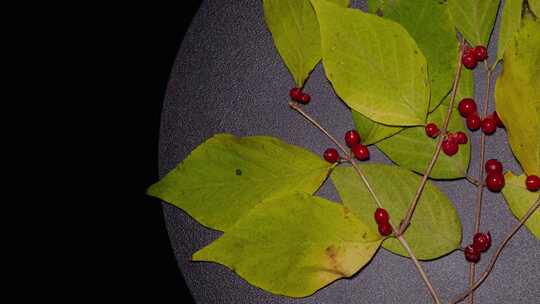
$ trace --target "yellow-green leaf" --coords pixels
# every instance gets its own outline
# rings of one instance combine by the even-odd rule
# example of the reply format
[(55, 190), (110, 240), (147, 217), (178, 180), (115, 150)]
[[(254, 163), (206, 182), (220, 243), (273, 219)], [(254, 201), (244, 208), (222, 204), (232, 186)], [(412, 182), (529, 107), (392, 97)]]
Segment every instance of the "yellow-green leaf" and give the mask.
[(218, 134), (197, 147), (185, 160), (158, 182), (148, 189), (148, 193), (182, 209), (202, 224), (210, 228), (225, 231), (241, 217), (263, 200), (269, 199), (297, 191), (312, 193), (316, 191), (326, 178), (331, 165), (316, 155), (302, 148), (288, 144), (275, 138), (264, 136), (257, 136), (240, 138), (227, 134)]
[(522, 26), (519, 32), (508, 45), (503, 58), (504, 62), (501, 74), (497, 80), (495, 89), (496, 109), (507, 130), (509, 141), (514, 154), (527, 174), (540, 174), (540, 21), (535, 21), (532, 16), (526, 15), (523, 20)]
[(294, 297), (303, 297), (311, 295), (319, 289), (340, 278), (352, 276), (372, 259), (380, 245), (381, 238), (346, 209), (342, 205), (328, 201), (322, 198), (300, 193), (290, 195), (265, 202), (255, 207), (235, 224), (230, 231), (225, 232), (223, 236), (193, 255), (193, 260), (215, 262), (225, 265), (250, 283), (272, 293)]
[[(438, 138), (434, 139), (426, 136), (425, 129), (422, 127), (409, 127), (389, 138), (377, 143), (377, 147), (384, 153), (394, 162), (400, 166), (419, 173), (424, 174), (431, 160), (437, 144)], [(460, 145), (458, 153), (452, 156), (449, 156), (441, 152), (437, 161), (429, 177), (437, 179), (452, 179), (461, 178), (467, 175), (470, 158), (470, 141), (464, 145)], [(432, 113), (428, 116), (428, 121), (433, 122), (442, 127), (448, 109), (448, 105), (442, 104)], [(460, 131), (467, 133), (463, 120), (455, 109), (449, 123), (449, 131), (453, 133)]]
[[(275, 45), (278, 51), (292, 75), (294, 79), (296, 86), (301, 87), (314, 67), (321, 59), (320, 39), (319, 24), (309, 0), (263, 0), (264, 12), (266, 22), (274, 40)], [(345, 7), (349, 5), (349, 0), (328, 0)]]
[(540, 14), (540, 0), (528, 0), (529, 6), (529, 7), (533, 13), (537, 16), (539, 16)]
[[(416, 256), (423, 260), (435, 259), (459, 248), (461, 241), (461, 224), (456, 210), (445, 194), (428, 181), (410, 224), (404, 235)], [(420, 176), (399, 167), (381, 164), (368, 164), (361, 167), (374, 191), (396, 225), (403, 219), (420, 182)], [(350, 167), (339, 167), (333, 170), (331, 177), (345, 206), (349, 208), (357, 217), (373, 229), (377, 229), (377, 225), (373, 217), (374, 212), (377, 206), (365, 185), (355, 171)], [(400, 255), (409, 256), (397, 239), (389, 238), (384, 241), (383, 248)]]
[(359, 10), (344, 8), (323, 0), (311, 0), (316, 12), (321, 29), (322, 55), (324, 69), (336, 92), (348, 106), (375, 121), (386, 124), (406, 126), (424, 124), (429, 104), (429, 81), (427, 77), (427, 64), (424, 56), (409, 33), (399, 24)]
[(513, 41), (514, 36), (518, 31), (520, 26), (521, 20), (521, 14), (522, 10), (523, 0), (506, 0), (504, 4), (501, 19), (501, 23), (500, 27), (498, 40), (497, 61), (503, 58), (504, 53), (509, 43)]
[(356, 111), (352, 110), (352, 117), (355, 124), (356, 128), (360, 135), (362, 140), (362, 144), (369, 145), (374, 144), (380, 141), (396, 134), (403, 129), (402, 127), (392, 126), (382, 124), (374, 121), (368, 118), (360, 113)]
[(482, 45), (487, 46), (494, 26), (498, 8), (501, 0), (448, 0), (449, 13), (453, 21), (454, 25), (467, 41), (473, 45)]
[[(533, 204), (537, 201), (540, 196), (540, 192), (531, 192), (527, 190), (525, 185), (526, 175), (515, 176), (512, 172), (507, 172), (505, 175), (506, 184), (502, 191), (504, 197), (511, 211), (517, 219), (521, 219), (527, 212)], [(540, 239), (540, 210), (536, 210), (534, 214), (524, 223), (537, 239)]]

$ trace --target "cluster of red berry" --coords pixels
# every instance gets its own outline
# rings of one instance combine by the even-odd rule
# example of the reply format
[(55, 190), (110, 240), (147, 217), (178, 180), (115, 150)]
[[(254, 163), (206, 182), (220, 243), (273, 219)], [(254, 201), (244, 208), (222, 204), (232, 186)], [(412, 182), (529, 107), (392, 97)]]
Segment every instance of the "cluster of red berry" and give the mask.
[(383, 236), (387, 236), (391, 234), (392, 232), (392, 228), (389, 222), (389, 215), (387, 211), (385, 209), (381, 208), (377, 208), (374, 214), (374, 218), (376, 222), (378, 225), (378, 229), (379, 233)]
[(500, 192), (505, 185), (505, 179), (503, 173), (503, 167), (502, 163), (495, 159), (489, 159), (485, 164), (485, 170), (487, 174), (485, 181), (487, 187), (490, 191), (495, 192)]
[(462, 57), (461, 59), (462, 63), (465, 67), (469, 69), (473, 69), (477, 66), (478, 62), (485, 61), (488, 57), (488, 52), (486, 47), (480, 45), (473, 48), (469, 48), (464, 52)]
[(290, 98), (295, 101), (302, 104), (307, 104), (309, 103), (311, 99), (310, 95), (302, 91), (302, 89), (300, 88), (295, 87), (290, 90), (289, 93)]
[[(344, 139), (346, 143), (351, 149), (351, 151), (355, 158), (361, 161), (369, 160), (370, 155), (368, 147), (362, 144), (361, 143), (361, 138), (359, 134), (356, 130), (350, 130), (345, 133)], [(329, 148), (325, 150), (323, 155), (325, 160), (331, 163), (339, 162), (340, 156), (337, 150), (333, 148)]]
[[(465, 144), (468, 142), (468, 138), (466, 134), (460, 131), (454, 133), (448, 133), (447, 138), (443, 140), (442, 146), (443, 152), (449, 156), (454, 156), (459, 150), (459, 144)], [(438, 127), (435, 123), (429, 123), (425, 126), (425, 130), (428, 137), (435, 138), (440, 135), (440, 131)]]
[(460, 101), (458, 108), (460, 113), (466, 120), (466, 125), (471, 131), (475, 131), (481, 128), (483, 132), (487, 135), (491, 135), (495, 132), (497, 127), (503, 128), (504, 126), (498, 115), (496, 111), (489, 115), (483, 119), (481, 119), (477, 111), (477, 106), (475, 102), (472, 98), (465, 98)]
[(464, 253), (466, 260), (472, 263), (476, 263), (480, 260), (481, 254), (486, 251), (490, 248), (492, 242), (490, 232), (486, 233), (476, 233), (473, 238), (473, 243), (464, 248)]

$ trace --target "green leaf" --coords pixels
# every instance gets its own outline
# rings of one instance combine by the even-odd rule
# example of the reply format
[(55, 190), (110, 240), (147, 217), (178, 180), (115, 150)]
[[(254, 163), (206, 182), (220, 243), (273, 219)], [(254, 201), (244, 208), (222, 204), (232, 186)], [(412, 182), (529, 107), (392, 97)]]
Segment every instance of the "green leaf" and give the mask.
[(374, 144), (380, 141), (396, 134), (404, 128), (399, 127), (386, 125), (378, 123), (368, 118), (360, 113), (356, 111), (352, 110), (352, 117), (356, 127), (361, 137), (363, 144), (368, 145)]
[[(378, 148), (394, 162), (400, 166), (422, 174), (425, 172), (435, 151), (438, 139), (434, 139), (426, 136), (424, 127), (411, 127), (405, 129), (397, 134), (376, 144)], [(431, 178), (440, 179), (452, 179), (461, 178), (467, 175), (470, 158), (470, 140), (468, 143), (459, 147), (459, 152), (453, 156), (449, 156), (441, 152), (430, 176)], [(442, 105), (427, 117), (429, 122), (435, 122), (438, 126), (442, 127), (447, 112), (448, 106)], [(459, 131), (466, 132), (463, 120), (455, 110), (449, 122), (449, 131), (453, 133)]]
[(497, 61), (502, 60), (506, 47), (507, 49), (508, 44), (512, 42), (515, 34), (517, 33), (520, 27), (521, 20), (521, 16), (523, 0), (506, 0), (504, 4), (502, 13), (501, 22), (499, 33), (498, 42)]
[(232, 228), (217, 240), (193, 255), (193, 260), (215, 262), (225, 265), (252, 284), (272, 293), (294, 297), (304, 297), (312, 294), (326, 285), (340, 278), (352, 276), (371, 260), (381, 243), (381, 238), (355, 217), (344, 206), (307, 194), (297, 193), (258, 205), (237, 222)]
[(449, 13), (453, 21), (454, 25), (467, 41), (473, 45), (482, 45), (487, 46), (494, 26), (498, 8), (501, 0), (448, 0)]
[[(461, 241), (461, 224), (457, 213), (453, 205), (444, 194), (428, 181), (426, 185), (409, 227), (404, 235), (418, 259), (426, 260), (434, 259), (449, 253), (459, 248)], [(371, 186), (384, 207), (389, 213), (392, 221), (397, 225), (403, 219), (420, 182), (420, 177), (411, 172), (396, 166), (377, 164), (369, 164), (361, 166)], [(331, 177), (338, 191), (345, 206), (349, 208), (354, 215), (373, 229), (378, 229), (373, 217), (377, 205), (360, 178), (351, 167), (339, 167), (332, 171)], [(396, 238), (389, 238), (384, 241), (383, 248), (400, 255), (409, 256)]]
[[(538, 199), (540, 195), (540, 192), (532, 192), (526, 189), (525, 185), (526, 175), (515, 176), (512, 172), (507, 172), (505, 175), (506, 184), (502, 191), (504, 197), (511, 211), (517, 219), (521, 219), (526, 214), (529, 209)], [(540, 210), (536, 210), (534, 214), (524, 223), (537, 239), (540, 239)]]
[(540, 16), (540, 0), (528, 0), (529, 7), (530, 9), (537, 17)]
[[(309, 0), (264, 0), (263, 2), (265, 19), (268, 27), (273, 37), (275, 45), (278, 51), (292, 75), (294, 79), (296, 86), (302, 87), (305, 81), (315, 66), (321, 60), (321, 47), (319, 25), (315, 14)], [(328, 0), (345, 7), (349, 5), (349, 0)]]
[(540, 174), (540, 168), (540, 120), (540, 22), (533, 20), (533, 17), (526, 15), (523, 20), (523, 25), (519, 32), (509, 44), (503, 57), (504, 63), (501, 74), (497, 80), (495, 89), (496, 105), (497, 112), (506, 127), (509, 141), (513, 152), (527, 174)]
[(227, 134), (218, 134), (196, 148), (187, 158), (160, 181), (149, 188), (148, 193), (182, 209), (202, 224), (210, 228), (225, 231), (241, 217), (263, 200), (269, 199), (297, 191), (314, 193), (326, 178), (331, 165), (312, 153), (299, 147), (293, 146), (271, 137), (257, 136), (240, 138)]
[(451, 89), (456, 67), (456, 60), (458, 45), (453, 26), (448, 13), (447, 1), (421, 0), (396, 0), (392, 1), (382, 0), (369, 0), (369, 11), (381, 15), (385, 18), (398, 22), (405, 28), (416, 42), (419, 48), (425, 56), (428, 64), (428, 72), (431, 90), (430, 111), (433, 111), (441, 102)]
[(429, 82), (427, 78), (427, 65), (426, 60), (416, 43), (403, 27), (397, 23), (356, 9), (343, 8), (324, 0), (312, 0), (321, 27), (322, 54), (324, 69), (335, 90), (348, 106), (375, 121), (390, 125), (422, 125), (425, 121), (429, 104)]

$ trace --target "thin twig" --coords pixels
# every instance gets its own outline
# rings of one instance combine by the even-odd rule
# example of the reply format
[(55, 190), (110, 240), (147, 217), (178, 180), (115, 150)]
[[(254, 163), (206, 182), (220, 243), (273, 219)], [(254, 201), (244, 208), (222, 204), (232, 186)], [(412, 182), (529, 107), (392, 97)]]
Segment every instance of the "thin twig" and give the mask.
[(519, 230), (532, 215), (540, 206), (540, 196), (536, 201), (513, 229), (510, 233), (499, 246), (496, 252), (492, 257), (490, 262), (486, 269), (477, 281), (473, 284), (464, 292), (448, 303), (450, 304), (454, 304), (458, 303), (462, 301), (477, 288), (482, 284), (489, 275), (494, 267), (498, 258), (503, 250), (507, 244), (511, 239)]
[[(481, 218), (482, 204), (483, 200), (484, 184), (482, 183), (477, 186), (476, 208), (475, 215), (475, 234), (480, 232)], [(486, 118), (488, 111), (489, 100), (491, 85), (490, 87), (492, 73), (486, 63), (485, 67), (486, 71), (486, 88), (484, 97), (483, 102), (483, 114), (482, 118)], [(478, 171), (478, 177), (480, 181), (484, 180), (484, 173), (485, 151), (486, 136), (482, 131), (480, 141), (480, 157)], [(476, 263), (470, 263), (469, 270), (469, 283), (470, 285), (474, 284), (476, 271)], [(471, 292), (469, 300), (470, 304), (474, 304), (474, 292)]]
[[(419, 186), (413, 199), (410, 204), (405, 217), (401, 223), (399, 230), (397, 231), (397, 235), (402, 235), (409, 225), (417, 205), (423, 192), (425, 186), (439, 156), (444, 138), (444, 136), (440, 135), (438, 140), (437, 145), (429, 164), (422, 178)], [(460, 50), (458, 53), (457, 66), (453, 84), (451, 94), (450, 103), (448, 107), (447, 115), (446, 115), (442, 129), (441, 134), (446, 134), (448, 130), (448, 126), (453, 109), (461, 76), (462, 66), (461, 58), (465, 49), (465, 44), (463, 38), (460, 43)]]
[[(289, 106), (296, 111), (313, 124), (331, 140), (347, 155), (352, 166), (359, 176), (375, 201), (379, 208), (384, 208), (383, 205), (374, 191), (366, 176), (354, 159), (355, 158), (350, 157), (350, 152), (325, 129), (315, 120), (311, 117), (297, 104), (293, 102), (289, 102)], [(402, 235), (396, 235), (396, 237), (408, 253), (426, 285), (435, 303), (439, 304), (441, 303), (433, 286), (415, 255), (406, 240)], [(389, 222), (393, 231), (397, 231), (395, 226), (390, 219)]]
[(471, 176), (466, 176), (465, 179), (472, 184), (476, 186), (478, 186), (482, 184), (484, 184), (479, 180), (478, 180), (475, 178)]

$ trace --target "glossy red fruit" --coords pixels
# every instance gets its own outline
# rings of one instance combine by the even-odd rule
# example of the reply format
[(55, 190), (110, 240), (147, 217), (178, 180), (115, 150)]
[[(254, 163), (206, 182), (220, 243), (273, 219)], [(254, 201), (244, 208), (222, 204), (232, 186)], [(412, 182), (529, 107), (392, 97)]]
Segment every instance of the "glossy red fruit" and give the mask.
[(487, 175), (485, 182), (488, 189), (493, 192), (499, 192), (504, 188), (505, 184), (505, 179), (503, 173), (493, 172)]
[(472, 49), (472, 53), (477, 61), (483, 61), (487, 59), (488, 57), (488, 51), (486, 47), (481, 45), (479, 45)]
[(442, 148), (445, 154), (449, 156), (453, 156), (454, 155), (459, 151), (459, 147), (457, 141), (453, 140), (445, 139), (442, 144)]
[(472, 263), (477, 263), (480, 259), (480, 252), (474, 248), (473, 244), (469, 245), (464, 249), (464, 253), (466, 260)]
[(485, 164), (485, 169), (488, 174), (491, 173), (501, 173), (501, 175), (503, 171), (503, 167), (502, 163), (495, 159), (489, 159)]
[(302, 92), (300, 95), (300, 100), (299, 98), (298, 102), (304, 104), (308, 104), (310, 102), (311, 98), (309, 94), (305, 93)]
[(296, 87), (295, 87), (290, 90), (289, 94), (292, 100), (299, 102), (300, 101), (300, 97), (302, 93), (301, 89)]
[(475, 55), (471, 52), (466, 52), (468, 53), (464, 53), (461, 60), (462, 60), (462, 64), (468, 69), (474, 69), (477, 65), (477, 61)]
[(465, 98), (460, 101), (460, 102), (458, 106), (458, 109), (461, 115), (466, 118), (467, 117), (477, 112), (477, 106), (475, 102), (472, 98)]
[(481, 125), (482, 130), (486, 135), (490, 135), (494, 133), (496, 131), (497, 125), (497, 124), (494, 118), (490, 117), (487, 117), (483, 119)]
[(360, 135), (359, 134), (356, 130), (350, 130), (346, 132), (344, 137), (346, 144), (350, 147), (360, 143), (361, 139)]
[(353, 153), (357, 159), (363, 161), (369, 159), (370, 155), (369, 153), (369, 149), (365, 146), (361, 144), (357, 144), (351, 147), (352, 154)]
[(389, 222), (383, 222), (378, 225), (378, 229), (379, 233), (383, 236), (387, 236), (391, 234), (392, 232), (392, 228)]
[(425, 131), (428, 137), (435, 138), (440, 134), (440, 131), (438, 127), (435, 123), (428, 123), (425, 127)]
[(539, 177), (536, 175), (528, 175), (526, 179), (526, 186), (529, 191), (535, 192), (539, 190), (540, 188), (540, 177)]
[(381, 208), (377, 208), (374, 214), (375, 221), (380, 225), (380, 224), (389, 222), (389, 215), (387, 211), (385, 209)]
[(488, 237), (489, 232), (488, 234), (482, 233), (476, 233), (473, 238), (473, 246), (476, 251), (483, 252), (487, 251), (490, 248), (491, 244), (491, 239), (489, 235)]
[(472, 131), (478, 130), (481, 127), (482, 121), (478, 115), (477, 113), (473, 113), (466, 118), (466, 123), (468, 128)]
[(494, 111), (491, 116), (496, 121), (497, 127), (502, 128), (504, 128), (504, 125), (502, 121), (498, 115), (499, 114), (495, 111)]
[(329, 148), (325, 150), (323, 155), (325, 160), (331, 163), (333, 163), (337, 162), (340, 158), (339, 154), (337, 150), (333, 148)]
[(468, 139), (467, 135), (463, 132), (462, 131), (458, 131), (455, 135), (456, 140), (458, 144), (467, 144), (468, 140)]

